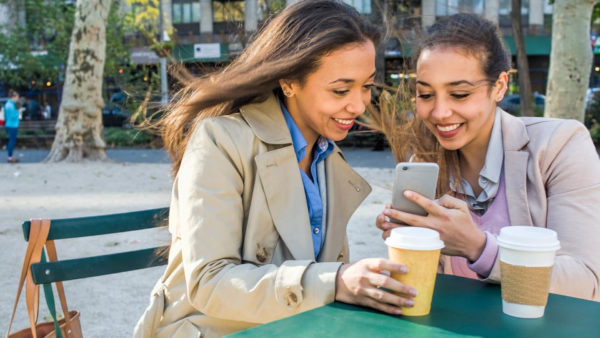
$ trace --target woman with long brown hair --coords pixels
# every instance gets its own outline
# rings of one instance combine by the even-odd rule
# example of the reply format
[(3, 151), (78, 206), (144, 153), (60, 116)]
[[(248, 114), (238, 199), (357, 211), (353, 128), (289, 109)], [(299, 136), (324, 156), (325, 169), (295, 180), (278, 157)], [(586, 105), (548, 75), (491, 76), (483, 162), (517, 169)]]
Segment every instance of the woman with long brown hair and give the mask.
[(400, 314), (400, 306), (411, 306), (415, 290), (392, 279), (384, 271), (405, 273), (407, 267), (382, 259), (365, 259), (349, 265), (346, 226), (350, 216), (370, 191), (369, 185), (346, 163), (334, 142), (343, 139), (370, 100), (375, 71), (375, 47), (380, 34), (350, 6), (331, 0), (306, 0), (286, 8), (267, 25), (241, 55), (222, 71), (198, 79), (181, 92), (162, 121), (163, 139), (173, 162), (175, 177), (168, 225), (172, 236), (168, 267), (152, 292), (151, 303), (135, 328), (135, 337), (205, 337), (220, 336), (258, 324), (288, 316), (338, 300), (367, 306), (393, 314)]
[(578, 121), (530, 117), (517, 118), (498, 108), (507, 88), (510, 62), (496, 25), (476, 15), (458, 14), (440, 20), (430, 27), (416, 49), (416, 115), (402, 128), (407, 132), (393, 139), (398, 154), (409, 154), (416, 161), (437, 162), (441, 169), (438, 183), (438, 200), (430, 200), (414, 192), (406, 191), (404, 196), (427, 209), (428, 216), (419, 216), (387, 208), (377, 218), (377, 226), (384, 231), (383, 237), (398, 224), (387, 221), (391, 217), (409, 225), (427, 227), (438, 231), (445, 244), (440, 268), (446, 273), (495, 282), (500, 281), (496, 236), (503, 226), (524, 225), (550, 228), (556, 232), (561, 243), (552, 272), (550, 292), (600, 301), (600, 256), (597, 251), (600, 240), (600, 219), (596, 213), (600, 202), (600, 161), (587, 129)]

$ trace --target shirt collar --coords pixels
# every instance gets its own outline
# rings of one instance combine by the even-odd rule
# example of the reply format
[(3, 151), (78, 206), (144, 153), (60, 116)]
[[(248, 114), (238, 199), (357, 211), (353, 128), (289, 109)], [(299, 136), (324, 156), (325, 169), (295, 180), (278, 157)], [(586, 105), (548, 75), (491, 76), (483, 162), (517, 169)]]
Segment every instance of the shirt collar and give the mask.
[[(296, 154), (297, 160), (299, 163), (306, 155), (306, 150), (307, 144), (306, 140), (294, 120), (291, 116), (284, 104), (280, 102), (281, 109), (292, 139), (292, 143)], [(333, 149), (333, 142), (330, 140), (320, 135), (317, 141), (317, 154), (327, 153), (323, 156), (319, 156), (319, 160), (325, 158)]]
[(501, 173), (504, 154), (502, 133), (501, 126), (501, 111), (496, 110), (494, 122), (486, 154), (484, 166), (480, 172), (480, 176), (496, 184), (499, 183)]
[[(502, 171), (502, 167), (504, 155), (504, 151), (501, 121), (501, 110), (497, 109), (495, 113), (494, 122), (486, 154), (484, 165), (479, 174), (480, 186), (485, 181), (491, 182), (491, 186), (493, 191), (489, 191), (484, 187), (485, 196), (479, 196), (486, 199), (491, 195), (495, 195), (495, 187), (497, 190), (497, 185), (499, 182)], [(467, 191), (463, 191), (459, 187), (455, 187), (453, 183), (454, 180), (451, 174), (450, 177), (450, 190), (471, 196), (473, 192), (467, 181), (463, 179), (462, 182)]]

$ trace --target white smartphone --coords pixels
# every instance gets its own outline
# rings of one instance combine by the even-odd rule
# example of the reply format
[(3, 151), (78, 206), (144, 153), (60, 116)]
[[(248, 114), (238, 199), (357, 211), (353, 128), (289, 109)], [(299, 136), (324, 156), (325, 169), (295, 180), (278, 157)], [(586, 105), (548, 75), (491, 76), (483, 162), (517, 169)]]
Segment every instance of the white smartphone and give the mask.
[(414, 191), (430, 199), (434, 199), (436, 190), (439, 167), (437, 163), (429, 162), (401, 162), (397, 164), (395, 171), (395, 178), (393, 186), (392, 208), (409, 213), (426, 216), (427, 212), (419, 205), (405, 198), (404, 191), (409, 190)]

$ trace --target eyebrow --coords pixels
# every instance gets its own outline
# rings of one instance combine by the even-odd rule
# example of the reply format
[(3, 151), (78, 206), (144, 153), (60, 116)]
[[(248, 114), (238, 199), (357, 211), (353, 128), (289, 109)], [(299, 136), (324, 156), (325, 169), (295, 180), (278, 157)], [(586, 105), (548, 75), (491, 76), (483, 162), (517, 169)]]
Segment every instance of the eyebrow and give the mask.
[[(338, 79), (333, 81), (328, 84), (332, 84), (338, 82), (351, 83), (356, 81), (353, 79), (340, 78)], [(369, 76), (369, 79), (375, 77), (376, 73), (376, 71)]]
[[(457, 80), (459, 81), (454, 81), (446, 84), (446, 86), (458, 86), (462, 84), (466, 84), (471, 86), (475, 86), (475, 84), (469, 81), (465, 80)], [(419, 80), (417, 80), (417, 84), (423, 85), (424, 86), (431, 87), (431, 85), (426, 82)]]

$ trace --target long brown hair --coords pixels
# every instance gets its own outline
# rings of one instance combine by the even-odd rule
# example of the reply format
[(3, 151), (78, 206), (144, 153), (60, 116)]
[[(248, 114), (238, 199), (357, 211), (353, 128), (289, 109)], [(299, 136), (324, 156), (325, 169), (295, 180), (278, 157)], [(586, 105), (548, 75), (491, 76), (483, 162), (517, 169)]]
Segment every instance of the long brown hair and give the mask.
[[(425, 162), (436, 162), (440, 167), (440, 172), (436, 194), (438, 197), (450, 191), (450, 177), (454, 187), (459, 186), (462, 178), (459, 163), (459, 150), (446, 150), (440, 145), (435, 136), (426, 126), (416, 113), (416, 108), (412, 98), (414, 94), (414, 81), (406, 80), (401, 82), (398, 90), (393, 94), (385, 90), (380, 97), (377, 108), (370, 111), (371, 119), (368, 124), (384, 133), (390, 144), (395, 157), (398, 162), (411, 160)], [(423, 50), (438, 47), (447, 47), (458, 48), (465, 52), (475, 56), (480, 60), (483, 72), (490, 83), (494, 83), (501, 73), (510, 69), (510, 60), (503, 44), (499, 28), (493, 23), (477, 15), (471, 14), (457, 14), (442, 18), (428, 28), (426, 32), (416, 44), (415, 52), (412, 56), (414, 69)]]
[(302, 81), (318, 68), (321, 57), (348, 44), (361, 43), (370, 40), (377, 46), (380, 36), (379, 31), (362, 17), (354, 8), (339, 1), (331, 0), (305, 0), (289, 6), (271, 20), (257, 35), (255, 39), (236, 60), (222, 70), (193, 80), (184, 88), (176, 94), (166, 113), (159, 122), (165, 147), (173, 162), (173, 174), (178, 171), (185, 148), (192, 131), (199, 122), (205, 118), (229, 114), (237, 111), (244, 104), (265, 99), (269, 93), (280, 91), (278, 80), (286, 79)]

